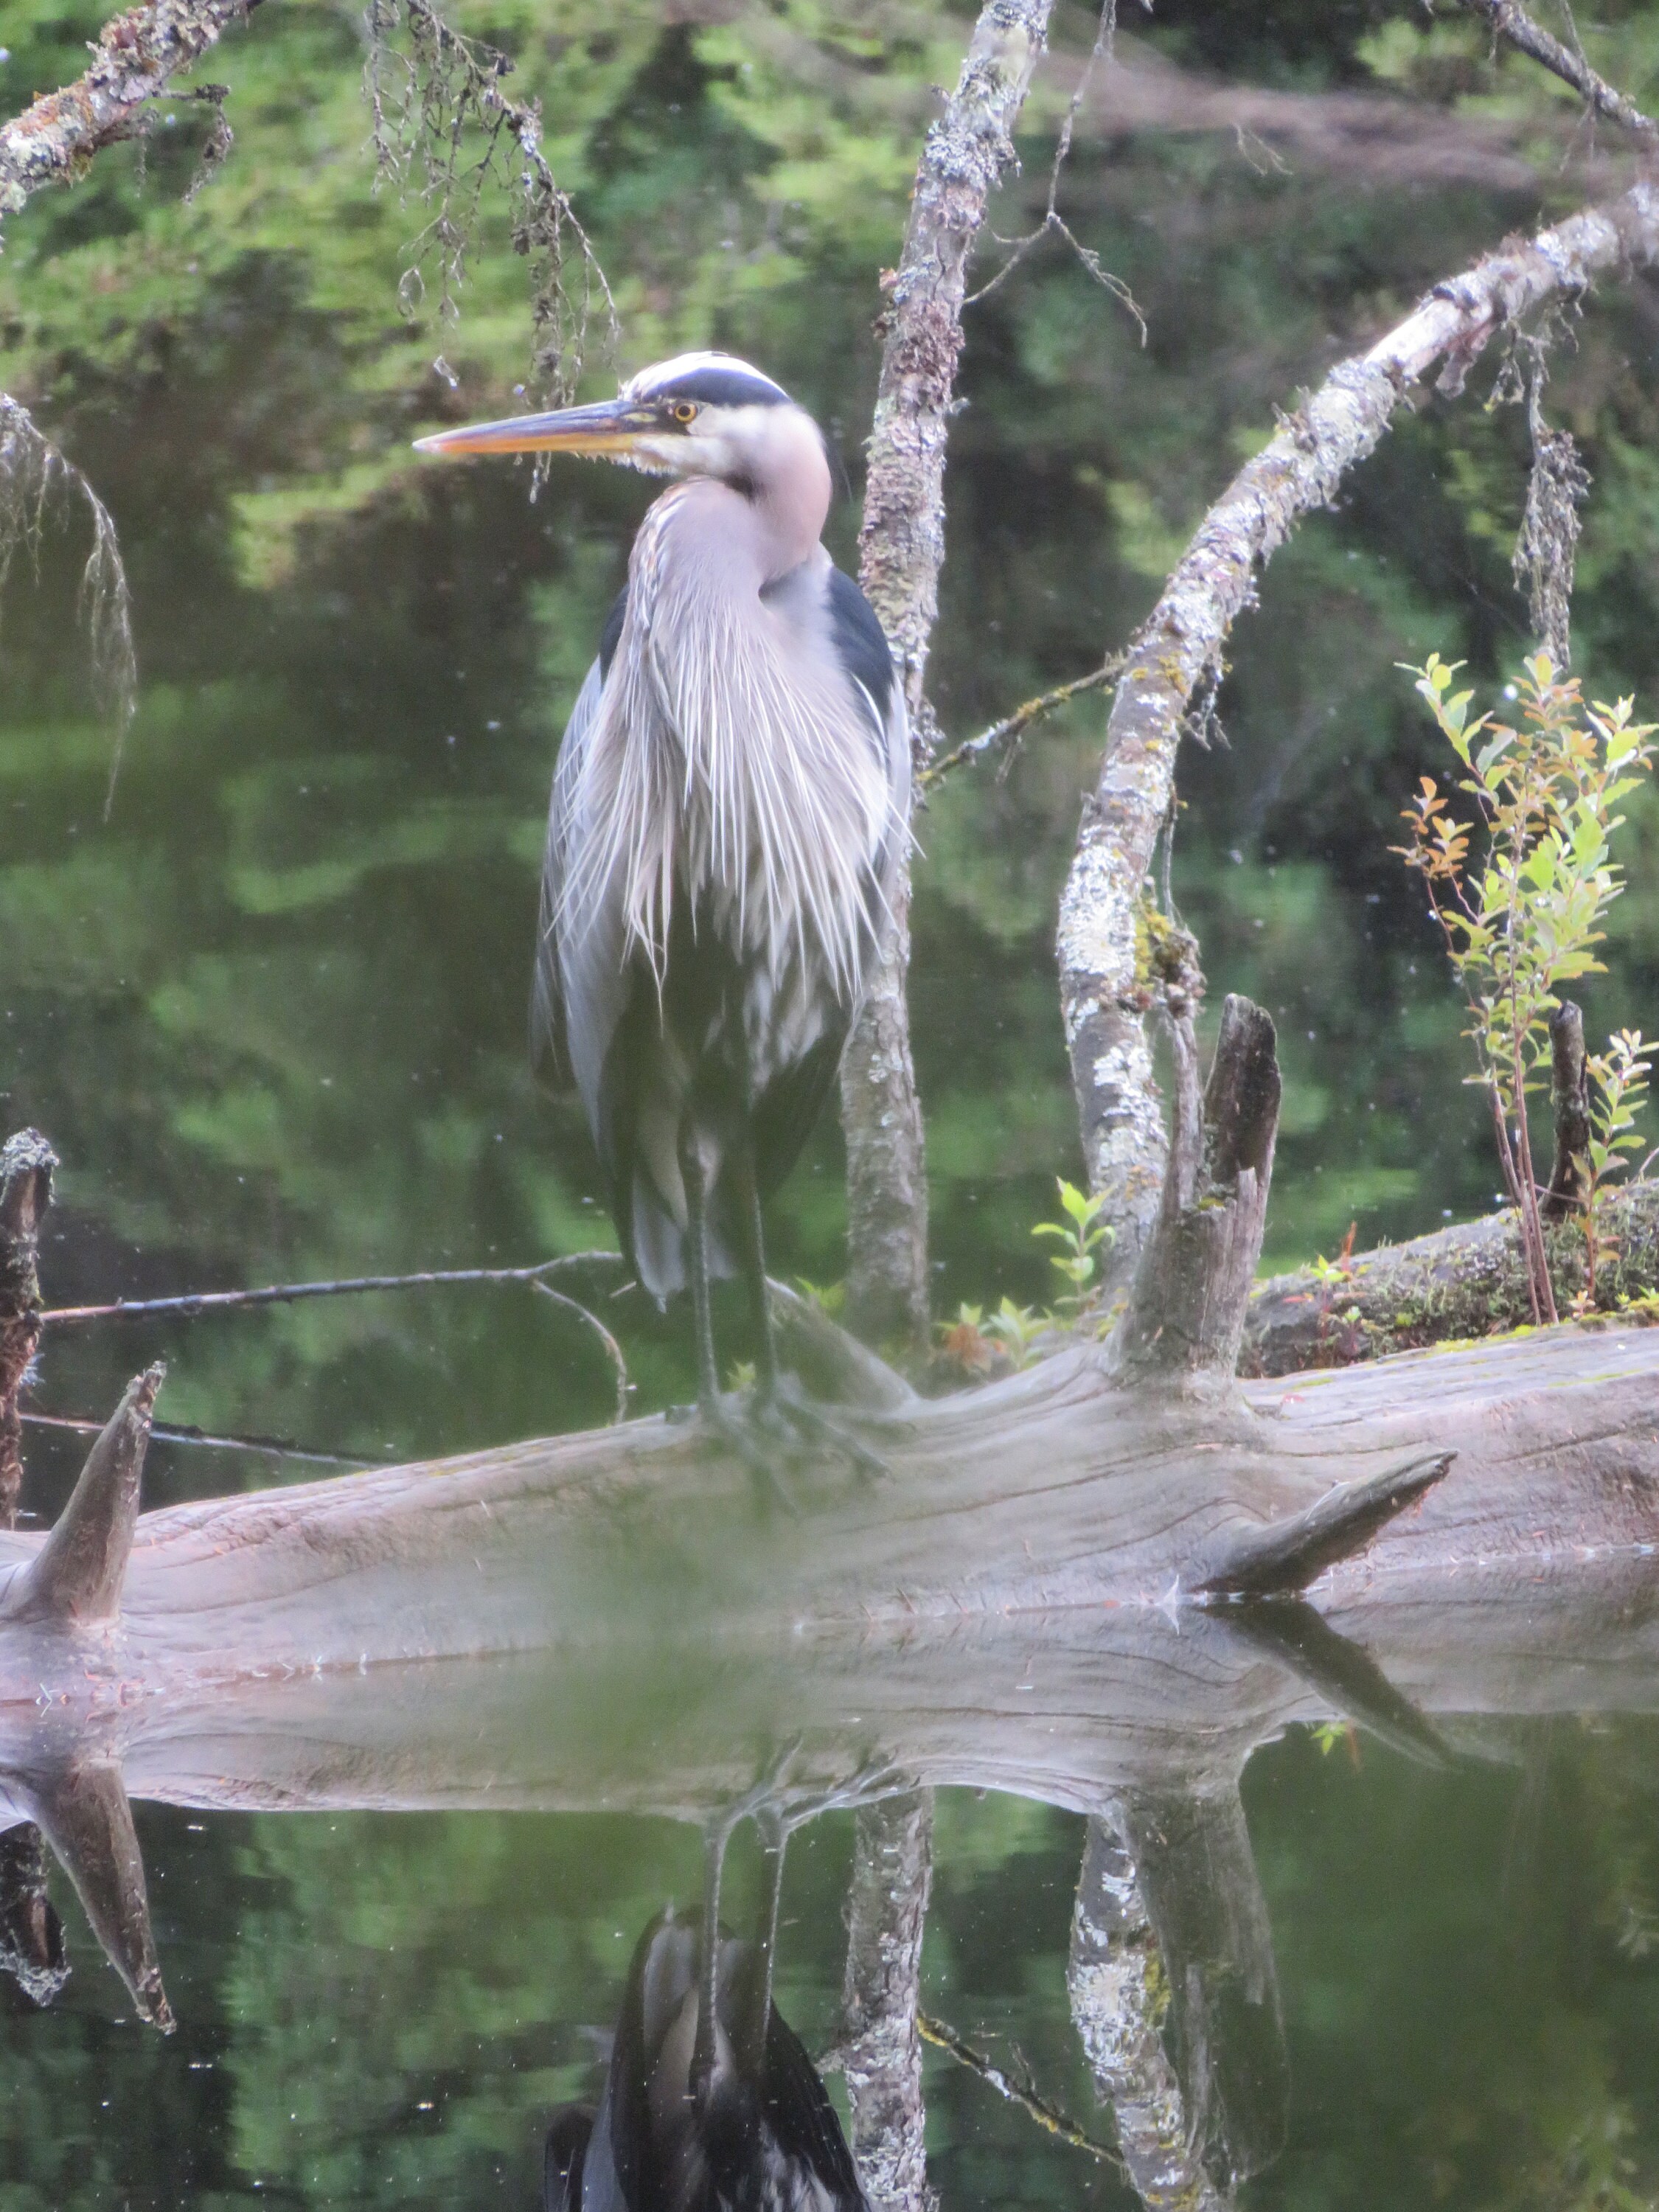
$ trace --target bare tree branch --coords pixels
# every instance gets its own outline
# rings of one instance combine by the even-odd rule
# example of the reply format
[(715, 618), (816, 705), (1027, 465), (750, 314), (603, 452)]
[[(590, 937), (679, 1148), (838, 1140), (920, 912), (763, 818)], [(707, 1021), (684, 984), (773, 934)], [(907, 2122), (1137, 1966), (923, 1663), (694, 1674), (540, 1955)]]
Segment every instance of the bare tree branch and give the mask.
[(1017, 2080), (945, 2023), (932, 2015), (919, 2013), (916, 2025), (923, 2040), (939, 2049), (1007, 2100), (1018, 2106), (1049, 2133), (1122, 2174), (1123, 2163), (1112, 2146), (1097, 2141), (1028, 2082)]
[(1464, 6), (1490, 26), (1495, 36), (1500, 37), (1575, 88), (1595, 111), (1618, 122), (1651, 147), (1659, 144), (1659, 125), (1597, 73), (1581, 52), (1568, 46), (1539, 25), (1516, 0), (1463, 0)]
[(1114, 682), (1122, 671), (1123, 656), (1113, 655), (1097, 671), (1055, 687), (1028, 701), (975, 737), (965, 740), (929, 763), (919, 775), (919, 788), (934, 789), (947, 774), (992, 750), (1007, 747), (999, 768), (999, 778), (1005, 776), (1012, 765), (1020, 738), (1031, 725), (1073, 700)]
[(1584, 292), (1597, 276), (1659, 260), (1659, 191), (1644, 180), (1608, 206), (1587, 210), (1525, 241), (1509, 243), (1430, 292), (1411, 315), (1364, 354), (1340, 364), (1237, 475), (1204, 518), (1149, 617), (1132, 641), (1110, 712), (1102, 769), (1084, 810), (1076, 854), (1060, 901), (1058, 940), (1062, 1009), (1091, 1184), (1110, 1194), (1105, 1218), (1117, 1234), (1110, 1265), (1120, 1280), (1133, 1268), (1156, 1211), (1167, 1142), (1142, 1015), (1148, 998), (1137, 976), (1137, 924), (1157, 839), (1170, 811), (1176, 752), (1196, 692), (1216, 675), (1231, 625), (1252, 597), (1255, 574), (1307, 512), (1329, 503), (1345, 474), (1379, 443), (1403, 398), (1439, 362), (1438, 389), (1454, 395), (1491, 337), (1551, 300)]
[[(893, 644), (921, 760), (931, 750), (931, 724), (922, 686), (944, 556), (944, 467), (969, 263), (991, 192), (1013, 156), (1012, 133), (1045, 40), (1052, 0), (985, 0), (955, 92), (927, 135), (899, 268), (883, 282), (890, 304), (871, 445), (860, 546), (860, 579)], [(842, 1101), (848, 1148), (848, 1313), (862, 1336), (921, 1348), (927, 1334), (927, 1207), (923, 1127), (910, 1048), (907, 1005), (909, 886), (908, 863), (892, 899), (892, 927), (842, 1065)]]
[(23, 114), (0, 127), (0, 216), (15, 212), (44, 185), (78, 180), (98, 150), (143, 131), (147, 105), (163, 91), (173, 76), (197, 64), (226, 30), (241, 22), (259, 0), (147, 0), (104, 26), (88, 70), (71, 85), (38, 99)]

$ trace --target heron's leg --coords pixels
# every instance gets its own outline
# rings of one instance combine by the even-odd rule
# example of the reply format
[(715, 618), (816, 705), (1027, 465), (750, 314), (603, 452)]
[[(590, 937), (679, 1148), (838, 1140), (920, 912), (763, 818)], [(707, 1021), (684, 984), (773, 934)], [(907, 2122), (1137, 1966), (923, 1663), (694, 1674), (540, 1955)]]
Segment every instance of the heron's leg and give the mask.
[(681, 1166), (688, 1213), (687, 1254), (697, 1363), (699, 1404), (706, 1413), (716, 1407), (720, 1393), (713, 1335), (708, 1253), (706, 1184), (702, 1160), (693, 1142), (681, 1146)]
[(771, 2010), (775, 1954), (786, 1853), (789, 1827), (783, 1817), (771, 1808), (756, 1814), (756, 1823), (766, 1863), (766, 1891), (757, 1940), (757, 1966), (745, 1993), (745, 2008), (739, 2029), (744, 2064), (751, 2078), (757, 2078), (763, 2062)]
[(715, 2058), (720, 1942), (720, 1905), (724, 1856), (735, 1822), (726, 1817), (713, 1824), (705, 1833), (702, 1909), (698, 1942), (698, 2012), (690, 2073), (690, 2084), (694, 2099), (701, 2101), (713, 2073)]
[(757, 1372), (761, 1402), (770, 1403), (777, 1397), (779, 1376), (775, 1329), (768, 1296), (763, 1218), (752, 1152), (746, 1146), (730, 1168), (738, 1189), (740, 1231), (744, 1242), (743, 1265), (750, 1302), (757, 1349)]

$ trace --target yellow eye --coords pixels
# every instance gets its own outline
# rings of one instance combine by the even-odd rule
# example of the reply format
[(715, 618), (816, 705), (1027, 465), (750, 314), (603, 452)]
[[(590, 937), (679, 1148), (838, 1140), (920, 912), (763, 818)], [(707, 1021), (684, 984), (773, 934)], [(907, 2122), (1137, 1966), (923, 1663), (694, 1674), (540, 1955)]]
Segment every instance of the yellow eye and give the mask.
[(687, 401), (675, 403), (672, 410), (673, 417), (680, 424), (690, 424), (696, 416), (699, 410), (696, 404)]

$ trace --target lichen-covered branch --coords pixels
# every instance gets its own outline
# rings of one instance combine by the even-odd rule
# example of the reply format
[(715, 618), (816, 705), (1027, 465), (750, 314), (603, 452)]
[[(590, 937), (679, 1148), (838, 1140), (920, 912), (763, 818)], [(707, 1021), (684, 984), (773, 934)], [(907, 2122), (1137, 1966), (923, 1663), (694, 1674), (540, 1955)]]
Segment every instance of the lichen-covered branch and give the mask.
[(173, 76), (197, 64), (226, 30), (242, 21), (259, 0), (149, 0), (108, 21), (92, 51), (90, 67), (73, 84), (36, 100), (24, 113), (0, 127), (0, 216), (17, 211), (42, 185), (77, 180), (99, 149), (141, 131), (148, 105), (161, 93)]
[[(969, 265), (990, 194), (1013, 156), (1012, 133), (1046, 37), (1051, 0), (986, 0), (955, 91), (926, 137), (900, 264), (890, 279), (883, 361), (870, 449), (860, 550), (860, 580), (894, 646), (921, 762), (931, 749), (931, 724), (923, 685), (944, 553), (944, 469)], [(894, 898), (894, 919), (868, 1000), (848, 1044), (842, 1067), (842, 1112), (848, 1142), (849, 1319), (866, 1340), (921, 1348), (927, 1331), (927, 1208), (923, 1129), (910, 1047), (905, 990), (908, 957), (908, 870)]]
[(851, 2106), (853, 2147), (861, 2182), (874, 2212), (932, 2212), (935, 2199), (926, 2181), (919, 2000), (921, 1948), (931, 1883), (933, 1805), (932, 1792), (911, 1792), (863, 1807), (857, 1814), (843, 2001), (844, 2039), (839, 2056)]
[(1620, 124), (1651, 148), (1659, 146), (1659, 125), (1592, 69), (1582, 52), (1568, 46), (1541, 27), (1514, 0), (1464, 0), (1464, 5), (1515, 48), (1536, 61), (1578, 91), (1594, 110)]
[(1121, 2156), (1134, 2192), (1151, 2212), (1219, 2212), (1224, 2201), (1205, 2172), (1178, 2076), (1164, 2045), (1162, 2031), (1170, 2002), (1169, 1983), (1129, 1854), (1112, 1826), (1099, 1818), (1091, 1820), (1074, 1912), (1066, 1981), (1072, 2012), (1101, 2103), (1113, 2112)]
[(1364, 354), (1340, 364), (1235, 478), (1201, 522), (1148, 619), (1133, 638), (1112, 704), (1101, 772), (1084, 810), (1076, 853), (1060, 902), (1058, 941), (1061, 1003), (1091, 1183), (1110, 1194), (1105, 1217), (1116, 1233), (1113, 1269), (1121, 1280), (1133, 1271), (1156, 1212), (1166, 1144), (1136, 971), (1137, 918), (1156, 841), (1170, 809), (1176, 752), (1195, 692), (1214, 680), (1231, 624), (1251, 599), (1256, 573), (1306, 512), (1328, 503), (1346, 472), (1376, 447), (1405, 395), (1439, 363), (1441, 390), (1454, 394), (1490, 337), (1550, 300), (1584, 291), (1596, 277), (1659, 259), (1659, 190), (1644, 180), (1612, 204), (1583, 211), (1527, 241), (1510, 242), (1430, 292), (1411, 315)]

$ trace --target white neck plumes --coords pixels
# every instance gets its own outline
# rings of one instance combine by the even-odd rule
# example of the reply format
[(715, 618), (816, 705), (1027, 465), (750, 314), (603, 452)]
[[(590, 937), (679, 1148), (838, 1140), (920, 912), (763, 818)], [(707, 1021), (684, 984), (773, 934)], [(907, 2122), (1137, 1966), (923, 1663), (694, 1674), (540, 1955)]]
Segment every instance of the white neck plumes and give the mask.
[(786, 538), (795, 538), (794, 563), (828, 564), (816, 538), (799, 549), (799, 515), (769, 514), (763, 501), (714, 481), (680, 484), (650, 509), (633, 549), (626, 615), (574, 799), (586, 833), (574, 842), (581, 860), (565, 881), (562, 930), (575, 930), (619, 904), (626, 956), (642, 951), (662, 983), (677, 879), (697, 928), (715, 928), (744, 963), (759, 963), (777, 979), (789, 962), (817, 959), (836, 994), (850, 1005), (858, 996), (873, 933), (876, 870), (896, 831), (886, 773), (867, 702), (836, 661), (826, 623), (800, 619), (798, 603), (813, 595), (788, 593), (787, 606), (768, 605), (761, 590), (779, 578)]

